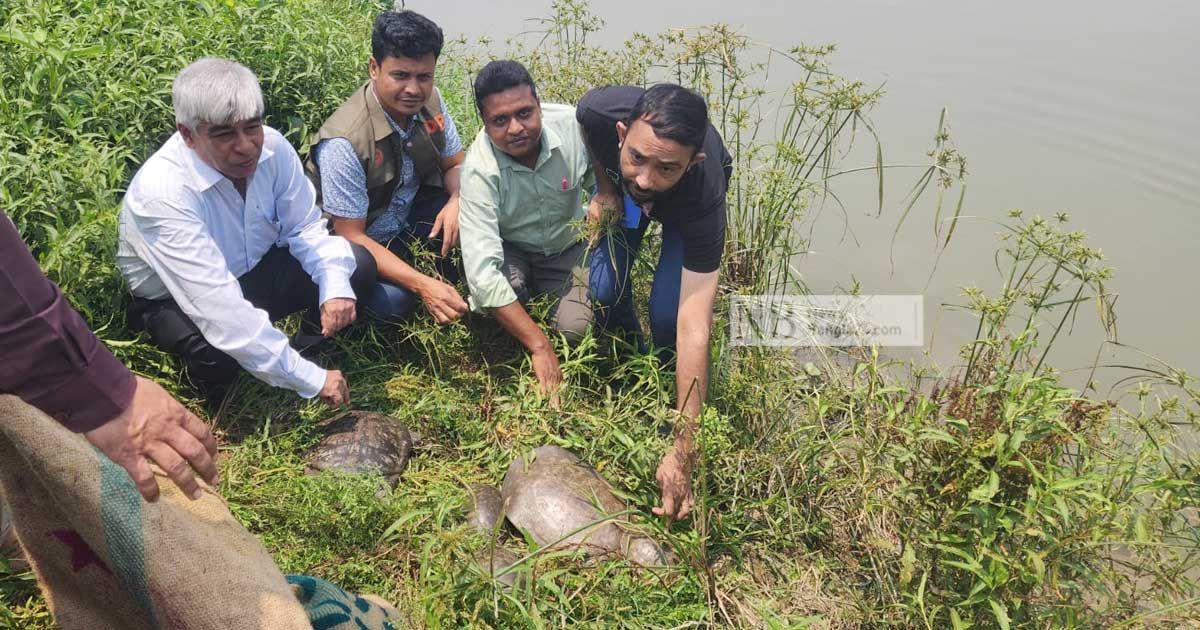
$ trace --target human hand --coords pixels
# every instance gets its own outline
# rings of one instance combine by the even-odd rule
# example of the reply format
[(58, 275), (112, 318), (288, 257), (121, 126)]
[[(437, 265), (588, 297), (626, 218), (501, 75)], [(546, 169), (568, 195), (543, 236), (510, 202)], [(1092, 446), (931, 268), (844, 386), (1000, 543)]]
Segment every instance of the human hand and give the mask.
[(429, 277), (424, 285), (419, 288), (418, 293), (429, 311), (438, 324), (448, 324), (464, 316), (468, 311), (468, 306), (452, 285)]
[(193, 474), (193, 467), (210, 486), (219, 482), (216, 464), (217, 444), (207, 424), (192, 413), (155, 382), (137, 376), (133, 398), (126, 410), (100, 427), (84, 433), (84, 437), (111, 460), (125, 469), (146, 501), (155, 501), (159, 495), (158, 484), (149, 464), (152, 459), (187, 496), (194, 500), (202, 497), (202, 491)]
[(348, 298), (332, 298), (320, 305), (321, 322), (322, 328), (321, 332), (322, 336), (329, 338), (345, 327), (354, 322), (356, 318), (356, 301)]
[(664, 515), (673, 520), (683, 519), (689, 514), (694, 505), (692, 490), (692, 464), (695, 453), (677, 443), (664, 455), (657, 470), (656, 478), (662, 493), (662, 507), (653, 507), (652, 512), (657, 515)]
[(441, 255), (446, 256), (459, 242), (459, 201), (457, 196), (452, 196), (439, 213), (436, 218), (430, 233), (430, 240), (442, 235), (442, 244)]
[(318, 395), (329, 406), (336, 407), (350, 403), (348, 384), (342, 373), (338, 370), (327, 370), (325, 383)]
[(550, 406), (557, 411), (560, 407), (560, 399), (559, 394), (562, 382), (562, 374), (558, 360), (552, 348), (547, 348), (546, 350), (535, 352), (532, 356), (533, 369), (538, 380), (542, 394), (549, 397)]
[(587, 221), (598, 224), (607, 216), (615, 216), (616, 212), (622, 208), (622, 201), (619, 195), (615, 193), (608, 193), (598, 192), (589, 202), (587, 210)]

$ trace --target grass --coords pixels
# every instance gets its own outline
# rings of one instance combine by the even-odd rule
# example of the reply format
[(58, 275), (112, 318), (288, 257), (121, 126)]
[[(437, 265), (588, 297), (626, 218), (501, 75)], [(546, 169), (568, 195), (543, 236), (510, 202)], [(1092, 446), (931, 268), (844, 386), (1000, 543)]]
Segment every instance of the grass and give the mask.
[[(311, 574), (395, 601), (413, 625), (433, 627), (815, 627), (1007, 628), (1185, 626), (1196, 623), (1197, 462), (1183, 438), (1195, 429), (1196, 391), (1189, 376), (1161, 364), (1138, 370), (1103, 394), (1064, 388), (1044, 352), (1092, 302), (1113, 322), (1107, 268), (1081, 232), (1066, 231), (1066, 219), (1009, 217), (997, 255), (998, 292), (967, 288), (963, 306), (981, 322), (976, 339), (964, 348), (963, 369), (949, 376), (886, 361), (866, 348), (806, 370), (790, 354), (725, 345), (726, 300), (719, 300), (709, 407), (703, 416), (696, 514), (683, 524), (648, 517), (659, 496), (652, 475), (667, 444), (657, 428), (669, 420), (675, 379), (651, 357), (628, 357), (603, 336), (558, 346), (568, 387), (560, 412), (540, 398), (526, 354), (485, 317), (439, 328), (424, 318), (405, 325), (370, 324), (347, 331), (324, 361), (346, 372), (355, 406), (394, 415), (423, 437), (397, 491), (377, 498), (379, 479), (304, 473), (304, 453), (316, 441), (315, 423), (332, 411), (243, 376), (225, 402), (197, 400), (172, 359), (123, 328), (120, 281), (112, 264), (115, 210), (124, 184), (170, 127), (169, 76), (200, 54), (226, 54), (249, 64), (263, 79), (270, 120), (298, 144), (362, 79), (368, 28), (378, 3), (326, 0), (298, 3), (49, 2), (25, 0), (1, 19), (0, 60), (10, 77), (0, 92), (0, 163), (0, 198), (42, 263), (118, 356), (209, 414), (221, 439), (222, 491), (237, 518), (259, 537), (285, 572)], [(594, 48), (587, 37), (603, 26), (578, 2), (558, 1), (536, 32), (507, 44), (506, 53), (526, 61), (547, 101), (571, 102), (591, 85), (671, 78), (703, 89), (737, 162), (721, 295), (803, 291), (790, 264), (806, 244), (794, 225), (819, 203), (838, 204), (829, 180), (860, 170), (881, 179), (888, 170), (868, 115), (881, 94), (829, 71), (830, 47), (798, 47), (771, 55), (798, 79), (781, 97), (758, 89), (766, 68), (748, 39), (722, 26), (637, 37), (616, 51)], [(545, 443), (561, 444), (592, 464), (626, 496), (640, 523), (681, 558), (671, 569), (647, 571), (615, 559), (596, 563), (526, 545), (526, 587), (505, 591), (473, 565), (473, 557), (489, 544), (464, 524), (471, 482), (497, 483), (515, 455)], [(926, 189), (937, 193), (938, 248), (947, 246), (961, 211), (963, 164), (940, 123), (929, 163), (901, 205), (900, 224)], [(492, 52), (466, 42), (451, 42), (439, 65), (439, 83), (466, 139), (477, 129), (467, 79)], [(0, 569), (0, 628), (50, 628), (49, 614), (30, 577)], [(862, 170), (838, 164), (857, 128), (875, 145), (876, 163)], [(637, 293), (645, 297), (654, 239), (639, 264)], [(957, 201), (942, 217), (941, 198)]]

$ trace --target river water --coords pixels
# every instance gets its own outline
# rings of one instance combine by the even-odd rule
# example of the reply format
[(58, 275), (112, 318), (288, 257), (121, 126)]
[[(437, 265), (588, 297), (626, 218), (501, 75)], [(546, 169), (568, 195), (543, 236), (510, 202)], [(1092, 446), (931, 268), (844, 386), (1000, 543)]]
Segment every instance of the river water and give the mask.
[[(616, 46), (632, 31), (655, 33), (667, 28), (724, 22), (759, 41), (784, 49), (795, 43), (837, 43), (832, 70), (870, 85), (885, 85), (886, 96), (871, 114), (883, 140), (886, 162), (923, 161), (943, 106), (948, 107), (953, 139), (967, 157), (970, 174), (965, 216), (935, 271), (931, 211), (920, 206), (904, 225), (893, 253), (890, 245), (908, 176), (898, 171), (888, 175), (890, 200), (878, 220), (871, 177), (839, 184), (854, 238), (844, 237), (840, 213), (827, 211), (816, 227), (810, 253), (800, 267), (813, 293), (831, 292), (856, 280), (865, 293), (924, 293), (929, 357), (945, 369), (956, 362), (956, 347), (974, 332), (974, 322), (939, 305), (960, 300), (960, 287), (973, 284), (994, 292), (1001, 284), (992, 264), (998, 226), (1011, 208), (1046, 215), (1065, 210), (1115, 267), (1119, 339), (1193, 373), (1200, 373), (1200, 336), (1194, 323), (1200, 302), (1193, 271), (1200, 263), (1200, 3), (1168, 0), (1037, 2), (1033, 1), (815, 0), (792, 2), (689, 0), (611, 0), (590, 9), (608, 22), (597, 43)], [(531, 27), (523, 20), (548, 13), (549, 0), (489, 3), (461, 0), (417, 0), (407, 5), (433, 18), (451, 35), (488, 36), (498, 41)], [(1092, 308), (1084, 308), (1070, 337), (1060, 342), (1051, 360), (1064, 371), (1092, 364), (1102, 339)], [(1116, 356), (1106, 351), (1100, 361), (1148, 363), (1128, 350)], [(851, 154), (845, 165), (870, 164), (871, 155)], [(1100, 373), (1101, 390), (1121, 375)]]

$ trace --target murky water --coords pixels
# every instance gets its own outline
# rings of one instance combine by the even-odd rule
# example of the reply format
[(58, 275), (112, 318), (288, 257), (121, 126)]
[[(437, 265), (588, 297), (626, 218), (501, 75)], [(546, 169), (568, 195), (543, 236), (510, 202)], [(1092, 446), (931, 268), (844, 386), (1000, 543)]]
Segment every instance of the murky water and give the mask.
[[(925, 158), (941, 106), (949, 106), (953, 137), (969, 161), (970, 177), (965, 215), (979, 217), (962, 222), (930, 282), (933, 259), (932, 217), (916, 212), (905, 225), (894, 253), (896, 270), (887, 261), (905, 175), (889, 175), (897, 185), (882, 219), (874, 220), (873, 182), (847, 183), (839, 191), (848, 206), (854, 239), (844, 238), (838, 214), (827, 211), (802, 269), (813, 292), (826, 292), (859, 280), (865, 293), (925, 293), (932, 357), (944, 367), (955, 363), (955, 349), (975, 328), (965, 317), (939, 309), (938, 304), (957, 301), (960, 286), (972, 283), (993, 290), (1000, 284), (992, 266), (997, 224), (1012, 207), (1044, 215), (1066, 210), (1115, 266), (1119, 339), (1195, 373), (1200, 373), (1200, 336), (1194, 323), (1200, 302), (1193, 270), (1200, 260), (1200, 3), (1168, 0), (1114, 1), (1010, 2), (906, 0), (812, 0), (796, 2), (689, 0), (613, 0), (593, 3), (592, 10), (608, 21), (600, 43), (616, 45), (632, 31), (657, 32), (667, 27), (726, 22), (757, 40), (783, 48), (795, 43), (838, 43), (833, 70), (871, 85), (886, 83), (887, 95), (872, 116), (882, 134), (887, 162), (909, 162)], [(449, 34), (488, 35), (497, 40), (529, 28), (524, 19), (546, 14), (549, 0), (485, 3), (463, 0), (418, 0), (407, 5), (437, 20)], [(1060, 346), (1053, 362), (1064, 369), (1091, 364), (1101, 339), (1091, 310), (1085, 308), (1071, 337)], [(1122, 361), (1145, 362), (1126, 353)]]

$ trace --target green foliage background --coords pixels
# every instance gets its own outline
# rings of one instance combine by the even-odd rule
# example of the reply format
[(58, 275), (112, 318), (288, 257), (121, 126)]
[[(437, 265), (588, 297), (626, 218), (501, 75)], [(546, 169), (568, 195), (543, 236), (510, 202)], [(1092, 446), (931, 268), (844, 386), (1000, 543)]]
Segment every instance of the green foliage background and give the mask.
[[(673, 401), (673, 376), (649, 356), (615, 360), (611, 339), (593, 337), (559, 350), (569, 387), (561, 413), (539, 397), (525, 354), (484, 318), (441, 329), (422, 319), (402, 326), (368, 324), (346, 333), (326, 361), (347, 373), (356, 407), (394, 414), (425, 438), (397, 493), (378, 499), (376, 479), (303, 475), (304, 452), (317, 439), (313, 424), (330, 410), (243, 377), (225, 402), (196, 400), (173, 360), (129, 333), (122, 321), (122, 285), (113, 263), (116, 207), (133, 170), (171, 133), (170, 80), (179, 69), (201, 55), (238, 59), (260, 75), (268, 108), (267, 119), (298, 146), (364, 77), (370, 24), (381, 3), (344, 0), (225, 2), (3, 0), (0, 4), (0, 202), (48, 272), (118, 356), (212, 416), (222, 440), (222, 491), (235, 515), (263, 541), (285, 571), (313, 574), (396, 601), (414, 625), (529, 627), (1019, 627), (1184, 626), (1196, 622), (1197, 463), (1179, 435), (1195, 428), (1196, 394), (1189, 377), (1164, 367), (1145, 371), (1109, 404), (1066, 389), (1042, 359), (1050, 342), (1037, 316), (1069, 317), (1088, 299), (1111, 305), (1096, 252), (1062, 223), (1014, 216), (998, 256), (1008, 274), (997, 298), (969, 289), (967, 309), (980, 317), (980, 336), (965, 349), (966, 372), (930, 388), (869, 351), (801, 367), (791, 355), (724, 345), (725, 300), (716, 327), (711, 408), (704, 417), (696, 515), (686, 523), (638, 522), (681, 557), (675, 568), (648, 572), (615, 559), (596, 563), (523, 544), (529, 587), (506, 592), (480, 571), (472, 559), (489, 544), (464, 525), (468, 483), (497, 483), (515, 454), (549, 441), (570, 448), (601, 470), (643, 515), (658, 501), (652, 473), (667, 444), (657, 433)], [(591, 85), (671, 78), (703, 91), (737, 160), (722, 295), (801, 291), (788, 263), (805, 244), (793, 228), (825, 193), (853, 129), (874, 131), (867, 114), (881, 94), (829, 71), (830, 48), (797, 46), (782, 53), (798, 80), (779, 102), (786, 118), (776, 137), (760, 136), (766, 97), (748, 39), (722, 26), (633, 38), (616, 52), (593, 47), (587, 38), (603, 25), (579, 2), (558, 0), (533, 36), (508, 43), (505, 52), (527, 63), (545, 99), (570, 103)], [(493, 51), (451, 41), (439, 64), (438, 82), (466, 139), (477, 129), (467, 80)], [(0, 628), (49, 627), (48, 611), (31, 578), (0, 567)], [(929, 168), (903, 203), (902, 223), (927, 185), (945, 192), (961, 183), (964, 163), (939, 124)], [(937, 207), (938, 247), (948, 243), (963, 203), (960, 194), (958, 204), (944, 222)]]
[(282, 129), (296, 145), (361, 77), (369, 42), (372, 2), (271, 2), (253, 3), (137, 1), (123, 2), (47, 2), (6, 0), (0, 39), (0, 65), (6, 73), (0, 97), (0, 201), (46, 269), (94, 325), (101, 325), (118, 310), (119, 281), (112, 263), (115, 208), (131, 174), (175, 128), (169, 94), (172, 77), (184, 66), (200, 56), (224, 56), (243, 62), (259, 75), (268, 107), (268, 123)]

